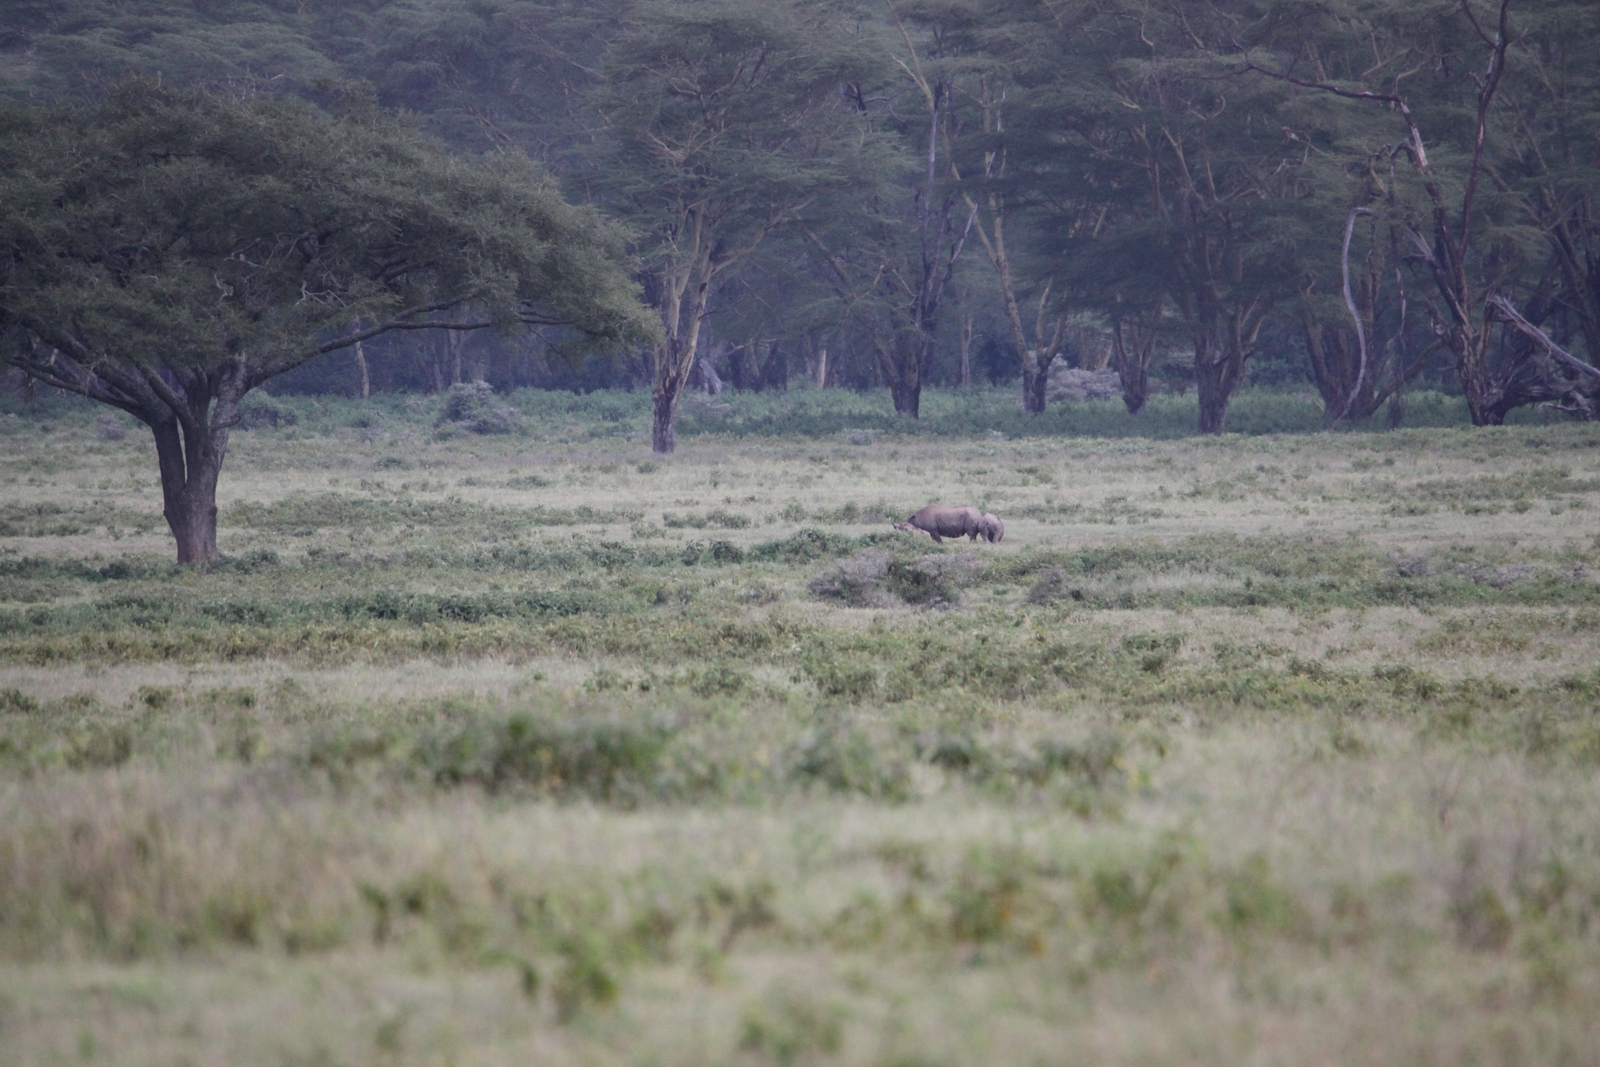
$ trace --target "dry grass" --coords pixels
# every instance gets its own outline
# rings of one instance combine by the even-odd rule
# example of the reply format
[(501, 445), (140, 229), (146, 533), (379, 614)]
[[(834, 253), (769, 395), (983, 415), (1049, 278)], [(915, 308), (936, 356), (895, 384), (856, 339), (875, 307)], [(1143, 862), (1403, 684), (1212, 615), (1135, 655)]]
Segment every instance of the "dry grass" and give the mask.
[[(980, 1063), (1592, 1063), (1600, 1040), (1600, 696), (1596, 438), (1584, 426), (1177, 440), (689, 436), (667, 461), (575, 414), (518, 437), (432, 439), (430, 412), (396, 407), (362, 428), (341, 407), (309, 408), (294, 428), (239, 434), (224, 477), (222, 546), (235, 563), (203, 573), (166, 568), (145, 441), (100, 442), (91, 417), (55, 414), (49, 434), (8, 428), (0, 552), (0, 1065), (71, 1062), (845, 1064), (875, 1067)], [(883, 518), (935, 500), (973, 502), (1007, 518), (1005, 543), (949, 546), (886, 538)], [(865, 608), (812, 592), (841, 566), (865, 573)], [(516, 615), (517, 596), (582, 596), (572, 616)], [(336, 506), (400, 508), (379, 524), (322, 521)], [(552, 524), (579, 508), (642, 519)], [(938, 569), (938, 608), (916, 574)]]

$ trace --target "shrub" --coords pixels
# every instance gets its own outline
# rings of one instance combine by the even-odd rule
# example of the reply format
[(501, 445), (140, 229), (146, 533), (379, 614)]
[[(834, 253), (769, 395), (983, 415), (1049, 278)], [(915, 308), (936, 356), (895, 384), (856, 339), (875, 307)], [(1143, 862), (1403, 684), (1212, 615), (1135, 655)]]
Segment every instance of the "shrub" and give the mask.
[(277, 428), (295, 425), (298, 421), (298, 414), (291, 408), (263, 397), (259, 397), (241, 405), (238, 428), (242, 430), (254, 430), (263, 427)]
[(902, 799), (908, 787), (906, 766), (861, 732), (834, 727), (824, 727), (798, 746), (791, 763), (792, 775), (802, 783), (815, 783), (835, 792), (858, 794), (889, 799)]
[(880, 550), (868, 550), (833, 565), (810, 581), (807, 586), (813, 594), (821, 599), (838, 601), (851, 607), (887, 607), (892, 602), (882, 584), (888, 572), (893, 558), (890, 553)]
[(493, 403), (493, 388), (485, 381), (454, 384), (446, 393), (435, 423), (439, 428), (449, 425), (478, 434), (511, 434), (521, 428), (521, 414), (514, 408)]
[(717, 508), (703, 515), (688, 514), (682, 515), (671, 512), (664, 512), (662, 519), (663, 525), (668, 528), (679, 529), (687, 528), (700, 529), (712, 528), (733, 529), (747, 529), (753, 524), (748, 517)]
[(112, 412), (105, 412), (96, 419), (96, 434), (102, 441), (111, 442), (117, 442), (123, 440), (127, 435), (127, 428), (122, 419), (116, 414)]
[(417, 759), (435, 781), (448, 785), (471, 783), (494, 789), (521, 787), (556, 796), (581, 796), (614, 803), (633, 804), (655, 793), (671, 731), (667, 727), (618, 719), (586, 720), (563, 722), (534, 712), (517, 712), (498, 720), (473, 719), (445, 728), (418, 746)]
[(888, 566), (885, 578), (888, 591), (907, 603), (934, 606), (952, 606), (960, 602), (960, 587), (968, 583), (977, 572), (978, 564), (975, 558), (968, 554), (952, 555), (924, 555), (914, 561), (893, 560)]
[(750, 549), (749, 557), (756, 560), (789, 563), (805, 562), (845, 555), (861, 547), (861, 543), (848, 537), (808, 527), (800, 530), (786, 539), (759, 543)]
[(1038, 579), (1030, 586), (1025, 596), (1026, 603), (1044, 605), (1063, 599), (1078, 601), (1084, 600), (1084, 595), (1081, 589), (1077, 587), (1065, 569), (1059, 566), (1049, 565), (1040, 569)]

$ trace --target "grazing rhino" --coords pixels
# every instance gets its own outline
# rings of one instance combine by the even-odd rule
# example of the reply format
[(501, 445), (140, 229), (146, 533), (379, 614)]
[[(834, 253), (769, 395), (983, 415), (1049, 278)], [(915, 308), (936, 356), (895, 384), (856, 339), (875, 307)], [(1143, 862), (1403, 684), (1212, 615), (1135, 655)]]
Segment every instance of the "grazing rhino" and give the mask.
[(964, 535), (975, 541), (982, 531), (982, 515), (977, 508), (970, 506), (930, 505), (913, 514), (904, 522), (895, 524), (894, 528), (903, 531), (917, 530), (928, 533), (935, 543), (942, 543), (944, 537), (957, 538)]
[(984, 513), (980, 520), (980, 533), (989, 543), (999, 543), (1004, 535), (1004, 525), (1002, 520), (997, 516), (991, 513)]

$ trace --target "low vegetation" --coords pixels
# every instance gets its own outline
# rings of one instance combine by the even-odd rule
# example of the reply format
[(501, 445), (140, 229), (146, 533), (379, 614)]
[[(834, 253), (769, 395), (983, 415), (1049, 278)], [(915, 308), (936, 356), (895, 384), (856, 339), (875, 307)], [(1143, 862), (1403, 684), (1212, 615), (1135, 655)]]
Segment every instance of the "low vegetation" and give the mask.
[[(929, 394), (919, 426), (870, 425), (850, 393), (802, 393), (790, 410), (738, 395), (715, 427), (686, 407), (675, 456), (648, 456), (648, 407), (628, 395), (495, 397), (503, 431), (474, 430), (470, 399), (283, 399), (234, 439), (215, 564), (174, 566), (141, 436), (108, 434), (96, 411), (52, 401), (1, 415), (0, 610), (0, 1063), (91, 1062), (858, 1064), (876, 1067), (1003, 1062), (1587, 1062), (1600, 1039), (1600, 669), (1599, 431), (1581, 424), (1407, 430), (1165, 439), (1157, 397), (1143, 436), (1024, 436), (994, 395)], [(889, 523), (934, 500), (977, 504), (1007, 520), (1000, 546), (894, 533)], [(1233, 411), (1288, 411), (1307, 400), (1242, 396)], [(1099, 419), (1092, 401), (1043, 418)]]

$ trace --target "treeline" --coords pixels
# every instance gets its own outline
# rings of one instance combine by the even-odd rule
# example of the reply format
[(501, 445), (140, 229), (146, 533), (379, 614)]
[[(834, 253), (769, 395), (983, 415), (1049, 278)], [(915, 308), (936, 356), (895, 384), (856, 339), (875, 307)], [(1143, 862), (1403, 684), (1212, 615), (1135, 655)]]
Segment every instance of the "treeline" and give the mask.
[(677, 401), (685, 388), (781, 389), (801, 375), (820, 385), (887, 386), (897, 413), (915, 417), (924, 384), (1019, 376), (1026, 409), (1042, 410), (1052, 364), (1116, 372), (1130, 413), (1164, 380), (1197, 390), (1201, 431), (1221, 432), (1232, 394), (1264, 360), (1304, 365), (1333, 420), (1367, 418), (1421, 377), (1460, 388), (1477, 424), (1499, 423), (1514, 407), (1546, 403), (1587, 419), (1600, 386), (1600, 227), (1594, 209), (1600, 182), (1600, 6), (1583, 0), (886, 0), (422, 0), (320, 4), (43, 0), (10, 4), (0, 20), (0, 88), (15, 101), (97, 97), (133, 76), (241, 95), (300, 95), (330, 108), (359, 95), (407, 112), (460, 153), (527, 153), (555, 173), (568, 199), (595, 205), (631, 230), (634, 276), (661, 329), (653, 342), (575, 360), (551, 333), (397, 332), (295, 370), (300, 389), (442, 388), (465, 379), (578, 388), (647, 382), (655, 395), (657, 449), (671, 450)]

